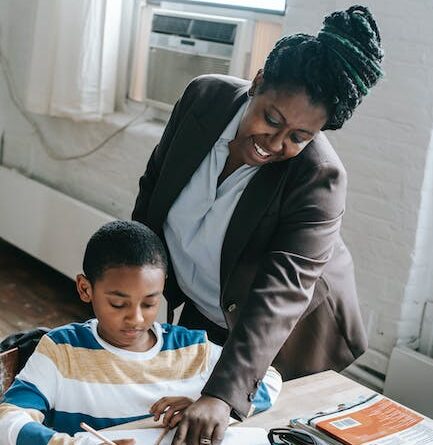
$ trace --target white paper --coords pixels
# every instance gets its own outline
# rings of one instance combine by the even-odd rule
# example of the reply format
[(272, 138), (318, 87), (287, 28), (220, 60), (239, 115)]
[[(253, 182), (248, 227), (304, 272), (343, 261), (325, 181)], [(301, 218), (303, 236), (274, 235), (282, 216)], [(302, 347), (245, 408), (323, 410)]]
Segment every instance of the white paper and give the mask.
[[(226, 431), (222, 445), (269, 445), (267, 438), (267, 434), (265, 430), (261, 428), (251, 428), (229, 427)], [(128, 439), (132, 438), (136, 440), (136, 445), (154, 445), (161, 433), (162, 429), (147, 428), (149, 429), (124, 430), (110, 431), (100, 431), (107, 439), (115, 440), (118, 439)], [(176, 430), (172, 430), (167, 433), (160, 445), (170, 445), (173, 439)], [(87, 433), (78, 433), (75, 437), (89, 437), (94, 436)]]

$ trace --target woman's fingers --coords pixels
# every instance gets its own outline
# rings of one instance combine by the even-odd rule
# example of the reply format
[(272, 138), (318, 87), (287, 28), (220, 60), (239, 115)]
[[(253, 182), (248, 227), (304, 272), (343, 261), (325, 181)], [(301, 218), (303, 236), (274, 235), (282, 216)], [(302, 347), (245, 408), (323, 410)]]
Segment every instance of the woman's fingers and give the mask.
[(200, 445), (205, 445), (206, 443), (209, 445), (211, 444), (214, 445), (215, 442), (214, 442), (213, 438), (215, 434), (215, 428), (214, 424), (205, 424), (201, 431), (198, 443)]
[(228, 423), (230, 411), (230, 406), (224, 402), (213, 397), (204, 395), (185, 410), (182, 414), (182, 418), (179, 423), (178, 430), (171, 445), (218, 445), (221, 441)]
[(203, 427), (202, 420), (199, 418), (194, 418), (189, 420), (189, 426), (186, 439), (186, 444), (189, 445), (200, 445), (200, 437), (201, 431)]
[(212, 439), (212, 445), (220, 445), (224, 437), (225, 431), (227, 427), (227, 426), (221, 424), (217, 424), (213, 432)]
[(184, 445), (186, 442), (186, 438), (188, 431), (189, 427), (189, 423), (186, 419), (182, 419), (178, 427), (172, 442), (172, 445)]

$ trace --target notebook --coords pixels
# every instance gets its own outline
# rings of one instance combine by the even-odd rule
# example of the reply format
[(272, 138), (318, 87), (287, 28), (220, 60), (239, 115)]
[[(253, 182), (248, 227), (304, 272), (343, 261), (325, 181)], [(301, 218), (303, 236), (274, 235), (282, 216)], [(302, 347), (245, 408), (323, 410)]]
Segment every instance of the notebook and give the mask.
[[(266, 431), (261, 428), (253, 428), (229, 427), (226, 431), (224, 439), (221, 445), (269, 445)], [(118, 439), (128, 439), (132, 438), (136, 440), (136, 445), (154, 445), (161, 433), (161, 428), (148, 428), (146, 429), (108, 431), (100, 431), (107, 439), (115, 440)], [(175, 433), (175, 429), (168, 432), (161, 443), (161, 445), (170, 445), (173, 439)], [(79, 433), (74, 436), (79, 437), (88, 436), (90, 433)]]

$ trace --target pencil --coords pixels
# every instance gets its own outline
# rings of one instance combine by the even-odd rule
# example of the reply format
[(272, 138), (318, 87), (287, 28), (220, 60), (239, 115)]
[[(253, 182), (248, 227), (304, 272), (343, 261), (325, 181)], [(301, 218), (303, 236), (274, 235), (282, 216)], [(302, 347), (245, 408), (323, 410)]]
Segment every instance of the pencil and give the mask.
[(164, 429), (158, 437), (156, 443), (155, 441), (155, 445), (160, 445), (163, 439), (170, 429), (170, 427), (169, 429), (168, 427)]
[(102, 440), (105, 444), (110, 445), (116, 445), (115, 443), (108, 439), (98, 432), (85, 423), (81, 421), (80, 426), (81, 428), (97, 437), (98, 439)]

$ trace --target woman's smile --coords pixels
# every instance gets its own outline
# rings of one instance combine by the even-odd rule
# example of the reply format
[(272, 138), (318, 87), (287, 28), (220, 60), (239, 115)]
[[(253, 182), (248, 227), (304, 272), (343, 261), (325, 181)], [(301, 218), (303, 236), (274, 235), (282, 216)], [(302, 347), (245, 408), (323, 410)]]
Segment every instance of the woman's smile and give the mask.
[(273, 155), (268, 151), (255, 142), (252, 143), (254, 143), (254, 147), (257, 154), (264, 159), (268, 158)]

